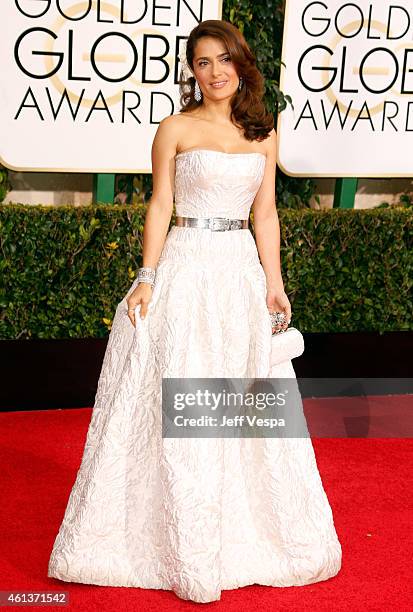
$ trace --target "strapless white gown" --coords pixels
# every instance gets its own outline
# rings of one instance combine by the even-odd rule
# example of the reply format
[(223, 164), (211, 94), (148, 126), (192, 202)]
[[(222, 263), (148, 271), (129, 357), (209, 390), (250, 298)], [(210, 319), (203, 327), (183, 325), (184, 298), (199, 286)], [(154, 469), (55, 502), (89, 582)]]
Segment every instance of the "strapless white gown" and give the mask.
[[(127, 317), (126, 298), (136, 285), (136, 280), (117, 306), (101, 371), (83, 456), (49, 560), (48, 575), (64, 581), (103, 585), (173, 590), (178, 597), (202, 603), (220, 599), (221, 591), (255, 583), (277, 587), (308, 584), (334, 577), (341, 567), (341, 546), (335, 530), (332, 512), (319, 475), (311, 438), (161, 438), (161, 377), (296, 377), (291, 361), (270, 369), (271, 325), (266, 304), (265, 277), (253, 236), (249, 230), (214, 232), (205, 229), (173, 226), (167, 235), (157, 269), (156, 283), (146, 319), (137, 318), (136, 330)], [(252, 202), (264, 176), (265, 156), (259, 153), (227, 153), (206, 149), (193, 149), (176, 155), (175, 205), (178, 216), (248, 218)]]

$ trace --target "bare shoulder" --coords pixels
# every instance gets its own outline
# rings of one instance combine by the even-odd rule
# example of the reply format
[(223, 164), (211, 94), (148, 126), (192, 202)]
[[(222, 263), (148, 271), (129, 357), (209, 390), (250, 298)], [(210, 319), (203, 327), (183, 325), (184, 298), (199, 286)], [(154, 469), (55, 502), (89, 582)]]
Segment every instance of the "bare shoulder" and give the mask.
[(177, 114), (169, 115), (160, 121), (157, 131), (155, 135), (154, 144), (155, 147), (160, 147), (168, 150), (170, 154), (174, 155), (177, 151), (179, 142), (183, 134), (188, 128), (188, 122), (190, 118), (185, 116), (182, 112)]
[(161, 120), (159, 124), (157, 132), (161, 132), (163, 136), (169, 137), (173, 137), (175, 133), (179, 130), (180, 121), (178, 120), (180, 119), (178, 115), (168, 115)]
[(275, 154), (276, 150), (277, 142), (277, 134), (274, 128), (272, 128), (265, 142), (267, 143), (267, 152)]
[(273, 160), (276, 159), (277, 147), (277, 136), (276, 132), (274, 128), (272, 128), (267, 137), (262, 143), (263, 151), (267, 157)]
[(180, 129), (179, 127), (180, 123), (178, 115), (169, 115), (162, 119), (159, 124), (153, 142), (153, 152), (156, 153), (161, 151), (167, 154), (167, 157), (172, 157), (175, 155), (179, 138)]
[(172, 132), (181, 130), (183, 125), (192, 119), (189, 113), (177, 113), (175, 114), (169, 115), (162, 119), (159, 125), (165, 130), (168, 130)]

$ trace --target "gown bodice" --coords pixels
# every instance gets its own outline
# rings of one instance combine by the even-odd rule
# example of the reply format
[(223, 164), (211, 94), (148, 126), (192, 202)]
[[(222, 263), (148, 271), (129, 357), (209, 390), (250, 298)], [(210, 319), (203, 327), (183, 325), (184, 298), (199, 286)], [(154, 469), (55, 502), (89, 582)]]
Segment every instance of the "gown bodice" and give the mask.
[(199, 217), (224, 217), (234, 219), (248, 219), (252, 203), (262, 181), (265, 166), (266, 156), (262, 153), (255, 152), (249, 153), (229, 153), (208, 149), (193, 149), (176, 154), (175, 159), (176, 163), (175, 182), (175, 200), (176, 214), (180, 216)]

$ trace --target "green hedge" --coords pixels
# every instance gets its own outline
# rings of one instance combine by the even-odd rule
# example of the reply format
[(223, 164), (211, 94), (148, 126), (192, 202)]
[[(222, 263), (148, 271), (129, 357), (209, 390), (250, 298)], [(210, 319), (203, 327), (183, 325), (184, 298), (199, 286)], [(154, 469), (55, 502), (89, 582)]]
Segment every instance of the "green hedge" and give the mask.
[[(105, 337), (108, 333), (115, 308), (128, 289), (141, 262), (142, 235), (145, 208), (138, 205), (44, 206), (40, 205), (0, 204), (0, 278), (0, 303), (1, 307), (0, 339)], [(412, 330), (412, 291), (413, 263), (412, 228), (413, 212), (406, 208), (361, 210), (279, 210), (282, 232), (282, 263), (284, 283), (293, 307), (292, 323), (304, 332), (375, 330), (381, 331)]]

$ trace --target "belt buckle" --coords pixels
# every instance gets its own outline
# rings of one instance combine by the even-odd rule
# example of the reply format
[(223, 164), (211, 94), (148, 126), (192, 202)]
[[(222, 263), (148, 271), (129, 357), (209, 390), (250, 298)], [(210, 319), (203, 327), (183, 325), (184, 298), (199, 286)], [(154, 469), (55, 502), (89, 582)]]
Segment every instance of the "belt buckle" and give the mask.
[(229, 229), (230, 221), (230, 220), (226, 218), (221, 218), (215, 217), (210, 220), (210, 229), (213, 231), (224, 231)]
[(230, 222), (230, 229), (241, 229), (242, 227), (242, 221), (234, 219), (231, 219)]

